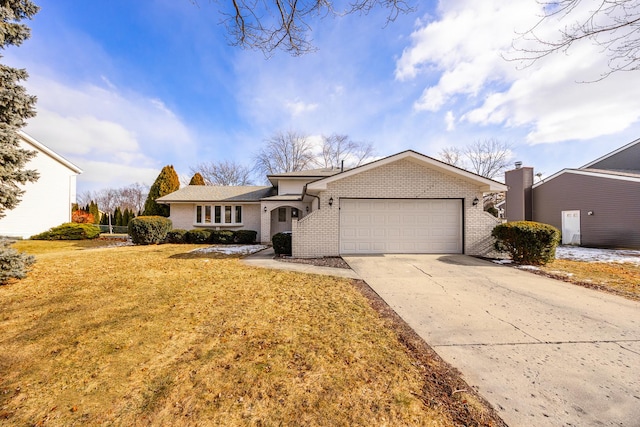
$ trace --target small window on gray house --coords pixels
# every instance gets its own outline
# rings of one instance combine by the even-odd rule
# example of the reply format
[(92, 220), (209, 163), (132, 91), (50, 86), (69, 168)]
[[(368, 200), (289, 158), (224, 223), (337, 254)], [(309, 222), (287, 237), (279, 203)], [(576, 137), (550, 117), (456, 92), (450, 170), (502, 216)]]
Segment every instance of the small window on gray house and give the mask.
[(278, 209), (278, 221), (281, 222), (286, 222), (286, 208), (282, 207)]

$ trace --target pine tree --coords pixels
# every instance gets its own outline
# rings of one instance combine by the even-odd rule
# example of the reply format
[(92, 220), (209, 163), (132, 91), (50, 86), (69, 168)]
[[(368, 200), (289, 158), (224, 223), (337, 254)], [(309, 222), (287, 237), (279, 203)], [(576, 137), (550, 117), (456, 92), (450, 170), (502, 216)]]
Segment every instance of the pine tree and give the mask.
[(198, 172), (196, 172), (191, 179), (189, 183), (189, 185), (206, 185), (203, 176)]
[(149, 194), (145, 202), (144, 215), (157, 215), (167, 217), (169, 216), (169, 206), (156, 203), (156, 199), (163, 196), (178, 190), (180, 186), (179, 178), (175, 170), (171, 164), (163, 168), (150, 189)]
[(100, 220), (100, 214), (99, 209), (97, 203), (92, 200), (88, 206), (88, 210), (87, 211), (93, 215), (95, 223), (98, 223)]
[(122, 226), (123, 220), (123, 216), (120, 207), (116, 207), (114, 213), (114, 220), (113, 224), (116, 226)]
[[(36, 98), (27, 94), (25, 88), (18, 83), (28, 77), (27, 72), (23, 69), (17, 69), (0, 64), (0, 218), (5, 216), (4, 211), (13, 209), (18, 205), (24, 192), (18, 185), (36, 181), (38, 177), (37, 171), (23, 169), (28, 161), (35, 156), (35, 152), (20, 148), (20, 138), (17, 132), (26, 124), (25, 120), (35, 115), (34, 107)], [(30, 37), (30, 28), (18, 22), (24, 19), (30, 19), (38, 12), (39, 8), (29, 0), (0, 1), (0, 49), (4, 49), (8, 46), (17, 46)]]

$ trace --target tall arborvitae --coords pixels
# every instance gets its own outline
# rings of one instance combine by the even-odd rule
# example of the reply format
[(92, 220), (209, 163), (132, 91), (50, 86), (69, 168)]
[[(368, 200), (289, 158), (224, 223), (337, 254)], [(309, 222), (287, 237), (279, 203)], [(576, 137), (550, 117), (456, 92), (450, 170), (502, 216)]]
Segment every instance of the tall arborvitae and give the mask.
[(156, 203), (156, 199), (163, 196), (178, 190), (180, 186), (179, 178), (172, 164), (164, 167), (151, 187), (147, 198), (145, 202), (144, 215), (155, 215), (167, 217), (169, 216), (169, 206)]
[(189, 183), (189, 185), (206, 185), (206, 184), (202, 175), (198, 172), (196, 172), (191, 179)]
[(100, 220), (100, 214), (99, 209), (97, 203), (92, 200), (91, 201), (88, 208), (88, 212), (92, 214), (94, 218), (94, 223), (96, 223), (97, 224)]
[[(35, 156), (35, 152), (20, 148), (20, 138), (17, 132), (26, 124), (25, 120), (35, 115), (34, 107), (36, 98), (27, 94), (25, 88), (18, 83), (29, 77), (24, 69), (17, 69), (0, 64), (0, 218), (5, 216), (5, 210), (11, 210), (18, 205), (24, 192), (19, 185), (38, 180), (38, 174), (33, 170), (25, 170), (26, 163)], [(0, 49), (4, 50), (7, 46), (18, 46), (31, 36), (29, 27), (19, 22), (25, 19), (31, 19), (37, 12), (39, 8), (29, 0), (0, 1)]]
[(118, 226), (122, 226), (123, 219), (122, 212), (120, 208), (121, 207), (116, 207), (114, 213), (114, 218), (113, 225)]

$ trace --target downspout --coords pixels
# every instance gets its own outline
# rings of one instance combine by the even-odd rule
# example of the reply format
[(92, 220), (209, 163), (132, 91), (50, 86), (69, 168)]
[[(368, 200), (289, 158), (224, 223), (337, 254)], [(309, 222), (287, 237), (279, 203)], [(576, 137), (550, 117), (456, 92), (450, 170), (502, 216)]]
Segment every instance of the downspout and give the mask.
[(316, 198), (318, 201), (318, 211), (320, 208), (320, 197), (315, 195), (309, 194), (308, 195), (306, 191), (307, 189), (307, 185), (305, 184), (302, 196), (303, 199), (305, 195)]

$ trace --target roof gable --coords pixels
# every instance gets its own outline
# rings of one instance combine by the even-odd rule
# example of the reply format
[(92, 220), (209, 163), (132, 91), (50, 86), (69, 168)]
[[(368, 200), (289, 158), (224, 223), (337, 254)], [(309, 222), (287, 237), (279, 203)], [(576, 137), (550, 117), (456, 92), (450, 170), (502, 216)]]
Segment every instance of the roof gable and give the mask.
[(640, 171), (640, 138), (615, 150), (579, 168), (580, 169), (595, 169), (618, 170)]
[(316, 192), (326, 190), (328, 184), (366, 171), (404, 159), (409, 159), (423, 164), (446, 174), (458, 177), (477, 184), (484, 191), (507, 191), (507, 186), (501, 183), (440, 161), (412, 150), (407, 150), (360, 166), (307, 184), (306, 192)]
[(77, 174), (80, 174), (84, 171), (69, 161), (41, 143), (36, 140), (32, 137), (22, 131), (18, 131), (17, 133), (22, 140), (30, 145), (35, 149), (40, 152), (48, 156), (54, 160), (58, 162), (72, 171)]
[(631, 173), (627, 172), (593, 169), (589, 168), (585, 169), (564, 169), (556, 173), (533, 185), (532, 188), (536, 188), (552, 180), (565, 174), (572, 174), (596, 177), (607, 179), (619, 180), (624, 181), (640, 182), (640, 173)]

